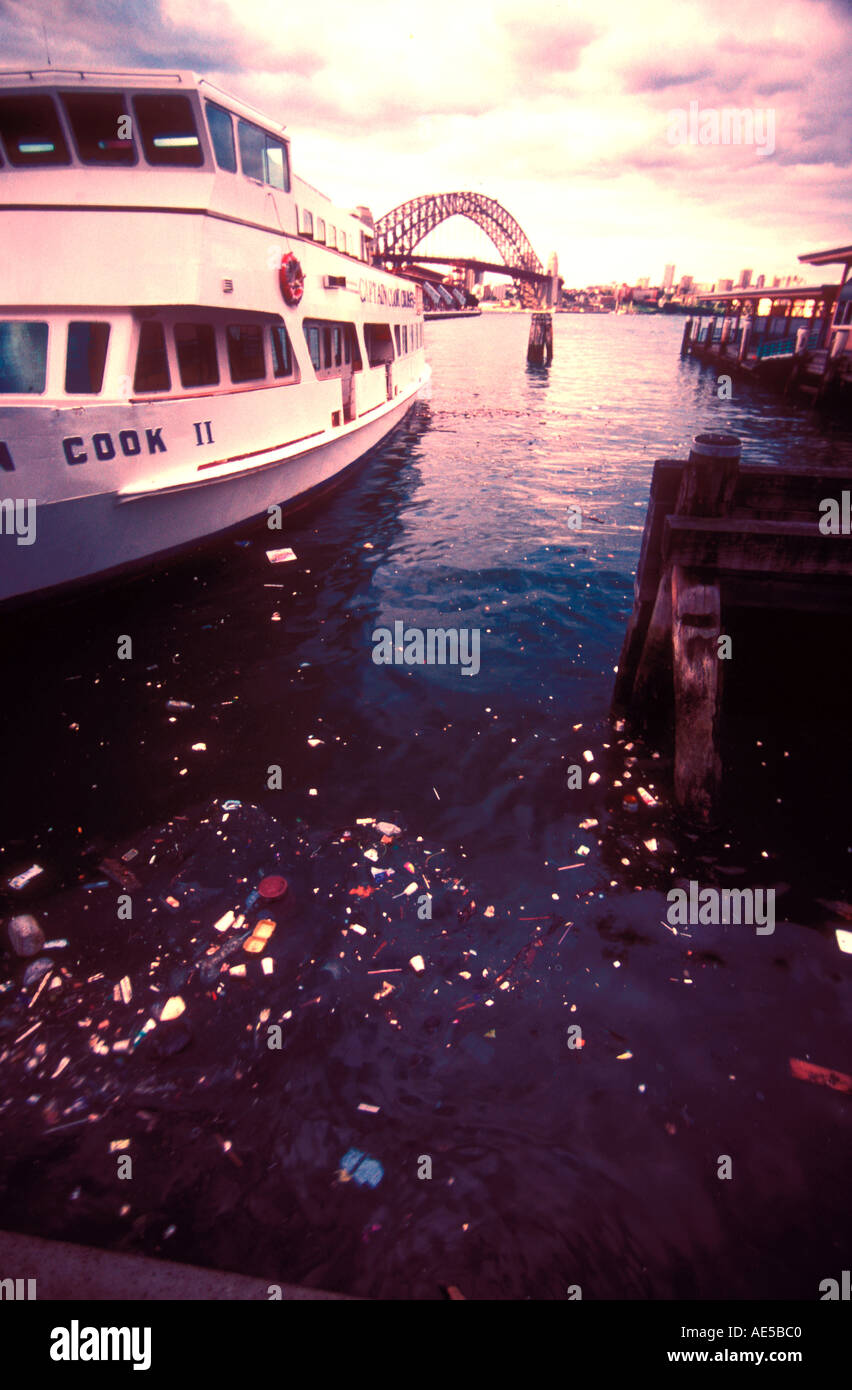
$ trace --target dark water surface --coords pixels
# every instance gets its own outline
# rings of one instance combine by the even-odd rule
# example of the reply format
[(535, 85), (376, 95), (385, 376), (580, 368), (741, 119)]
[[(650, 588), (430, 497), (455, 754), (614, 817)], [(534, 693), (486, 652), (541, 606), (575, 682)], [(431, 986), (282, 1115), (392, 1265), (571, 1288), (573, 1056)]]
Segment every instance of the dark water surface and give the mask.
[[(807, 1298), (848, 1264), (849, 1097), (790, 1078), (789, 1057), (849, 1071), (849, 957), (838, 952), (831, 915), (817, 901), (849, 898), (849, 742), (839, 661), (849, 638), (829, 623), (741, 625), (725, 747), (728, 799), (722, 828), (702, 842), (668, 815), (668, 760), (614, 732), (606, 716), (632, 591), (653, 459), (686, 455), (693, 433), (724, 428), (742, 436), (744, 461), (849, 463), (852, 440), (796, 406), (735, 384), (733, 401), (719, 401), (713, 374), (677, 356), (683, 323), (662, 318), (557, 316), (551, 371), (525, 371), (525, 315), (427, 325), (433, 388), (396, 436), (330, 498), (293, 517), (271, 543), (292, 545), (296, 563), (269, 565), (265, 532), (105, 592), (4, 619), (4, 791), (0, 837), (9, 871), (37, 859), (68, 890), (91, 843), (104, 849), (220, 797), (258, 806), (284, 826), (332, 836), (367, 816), (393, 821), (444, 859), (478, 905), (468, 922), (419, 923), (410, 898), (397, 900), (400, 965), (420, 950), (426, 974), (397, 973), (393, 1024), (371, 1001), (352, 961), (243, 1089), (223, 1082), (217, 1123), (252, 1160), (218, 1190), (219, 1149), (201, 1153), (178, 1105), (157, 1161), (175, 1172), (151, 1197), (158, 1217), (125, 1236), (116, 1198), (83, 1139), (50, 1145), (26, 1125), (28, 1083), (44, 1101), (51, 1088), (24, 1080), (0, 1110), (6, 1159), (37, 1155), (53, 1200), (7, 1161), (0, 1223), (375, 1297), (436, 1297), (442, 1284), (458, 1284), (469, 1297), (558, 1298), (578, 1283), (585, 1297)], [(668, 883), (686, 878), (778, 889), (775, 935), (740, 927), (695, 928), (678, 937), (664, 924)], [(400, 619), (410, 626), (479, 628), (481, 670), (374, 665), (371, 632)], [(333, 951), (347, 902), (316, 880), (285, 928), (300, 960)], [(376, 1190), (333, 1181), (342, 1153), (354, 1146), (380, 1159), (385, 1175)], [(91, 1182), (89, 1221), (64, 1215), (77, 1172)], [(631, 817), (621, 806), (630, 784), (653, 788), (661, 806)], [(214, 1007), (224, 1064), (237, 1038), (227, 996)], [(126, 973), (118, 938), (100, 947), (110, 982)], [(193, 1046), (160, 1070), (189, 1089)], [(133, 661), (115, 659), (120, 635), (132, 636)], [(74, 946), (72, 899), (57, 911)], [(584, 767), (583, 789), (566, 789), (571, 764)], [(566, 1030), (578, 1022), (586, 1046), (569, 1049)], [(567, 529), (568, 504), (581, 508), (583, 529)], [(266, 789), (271, 764), (282, 767), (282, 790)], [(432, 1157), (432, 1180), (417, 1179), (420, 1156)], [(192, 702), (191, 712), (169, 714), (166, 698)], [(718, 1180), (720, 1156), (731, 1156), (733, 1179)], [(494, 978), (517, 961), (504, 991)], [(771, 657), (787, 652), (782, 679)]]

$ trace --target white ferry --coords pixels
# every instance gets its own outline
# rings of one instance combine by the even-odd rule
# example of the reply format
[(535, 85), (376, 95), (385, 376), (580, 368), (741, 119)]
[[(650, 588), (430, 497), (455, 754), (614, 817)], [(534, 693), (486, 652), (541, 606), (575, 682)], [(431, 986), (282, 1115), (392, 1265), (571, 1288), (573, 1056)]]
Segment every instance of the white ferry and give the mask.
[(0, 585), (0, 602), (46, 592), (165, 556), (287, 506), (328, 484), (399, 424), (429, 378), (424, 352), (422, 290), (372, 265), (373, 221), (366, 207), (346, 213), (293, 173), (285, 129), (190, 72), (0, 72)]

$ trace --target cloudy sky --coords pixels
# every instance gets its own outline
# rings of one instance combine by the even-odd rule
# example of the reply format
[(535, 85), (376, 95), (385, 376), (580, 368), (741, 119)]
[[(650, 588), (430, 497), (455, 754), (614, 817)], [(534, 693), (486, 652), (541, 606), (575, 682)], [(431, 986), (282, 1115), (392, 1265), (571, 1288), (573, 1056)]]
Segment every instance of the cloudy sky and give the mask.
[[(483, 0), (320, 0), (41, 0), (0, 0), (0, 63), (45, 66), (46, 44), (53, 66), (192, 68), (252, 102), (289, 128), (297, 172), (347, 207), (366, 202), (377, 216), (417, 193), (473, 188), (496, 198), (518, 219), (543, 261), (555, 249), (568, 285), (661, 277), (666, 261), (703, 282), (736, 275), (744, 266), (769, 275), (799, 273), (798, 252), (852, 241), (852, 0), (777, 0), (771, 5), (733, 0), (611, 0), (601, 3)], [(487, 249), (482, 232), (459, 220), (433, 233), (432, 248), (447, 253)], [(722, 143), (726, 111), (749, 112), (754, 143)]]

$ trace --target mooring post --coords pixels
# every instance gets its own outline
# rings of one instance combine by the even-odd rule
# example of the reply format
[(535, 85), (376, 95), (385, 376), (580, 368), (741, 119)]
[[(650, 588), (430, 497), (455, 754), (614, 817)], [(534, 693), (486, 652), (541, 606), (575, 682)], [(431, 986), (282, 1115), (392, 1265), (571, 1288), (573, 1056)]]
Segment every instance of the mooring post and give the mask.
[(693, 320), (690, 316), (685, 322), (680, 352), (682, 356), (687, 354), (690, 347), (693, 324)]
[(551, 314), (547, 312), (534, 312), (531, 316), (530, 330), (527, 355), (527, 362), (533, 365), (550, 365), (553, 355), (552, 318)]
[[(675, 799), (698, 823), (711, 824), (718, 802), (721, 780), (719, 737), (722, 684), (719, 650), (721, 630), (721, 600), (718, 576), (707, 576), (674, 563), (671, 570), (671, 643), (674, 683), (675, 725)], [(739, 470), (741, 442), (737, 435), (713, 432), (696, 435), (681, 478), (675, 514), (699, 517), (722, 517), (731, 515)]]
[(683, 471), (675, 510), (676, 514), (699, 516), (724, 516), (730, 512), (739, 469), (742, 441), (734, 434), (711, 432), (695, 435), (687, 464)]
[(738, 352), (738, 360), (741, 364), (745, 359), (747, 355), (751, 328), (751, 317), (746, 317), (743, 321)]
[(671, 626), (675, 716), (675, 755), (674, 782), (676, 802), (700, 825), (711, 825), (715, 817), (721, 786), (721, 760), (719, 750), (719, 729), (721, 706), (721, 670), (718, 654), (721, 620), (719, 579), (707, 584), (703, 575), (674, 564), (671, 574)]

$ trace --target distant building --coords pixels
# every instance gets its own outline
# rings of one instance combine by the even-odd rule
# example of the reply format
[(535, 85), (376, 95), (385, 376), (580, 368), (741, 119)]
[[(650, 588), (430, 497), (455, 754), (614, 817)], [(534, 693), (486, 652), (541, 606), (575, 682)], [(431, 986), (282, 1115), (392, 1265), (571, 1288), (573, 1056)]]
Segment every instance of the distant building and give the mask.
[(663, 291), (671, 291), (673, 285), (675, 269), (675, 264), (666, 264), (662, 285)]
[(745, 269), (741, 271), (741, 274), (736, 288), (741, 288), (745, 289), (750, 287), (753, 273), (752, 269)]
[(681, 277), (678, 286), (678, 293), (682, 294), (687, 293), (693, 288), (693, 278), (687, 274)]
[(733, 283), (731, 279), (724, 279), (717, 282), (716, 291), (722, 293), (730, 292), (733, 288)]
[(641, 289), (647, 289), (649, 286), (649, 277), (644, 277), (639, 279), (637, 283), (637, 287)]
[(757, 277), (755, 284), (755, 288), (761, 289), (765, 287), (765, 276), (766, 275), (762, 274)]

